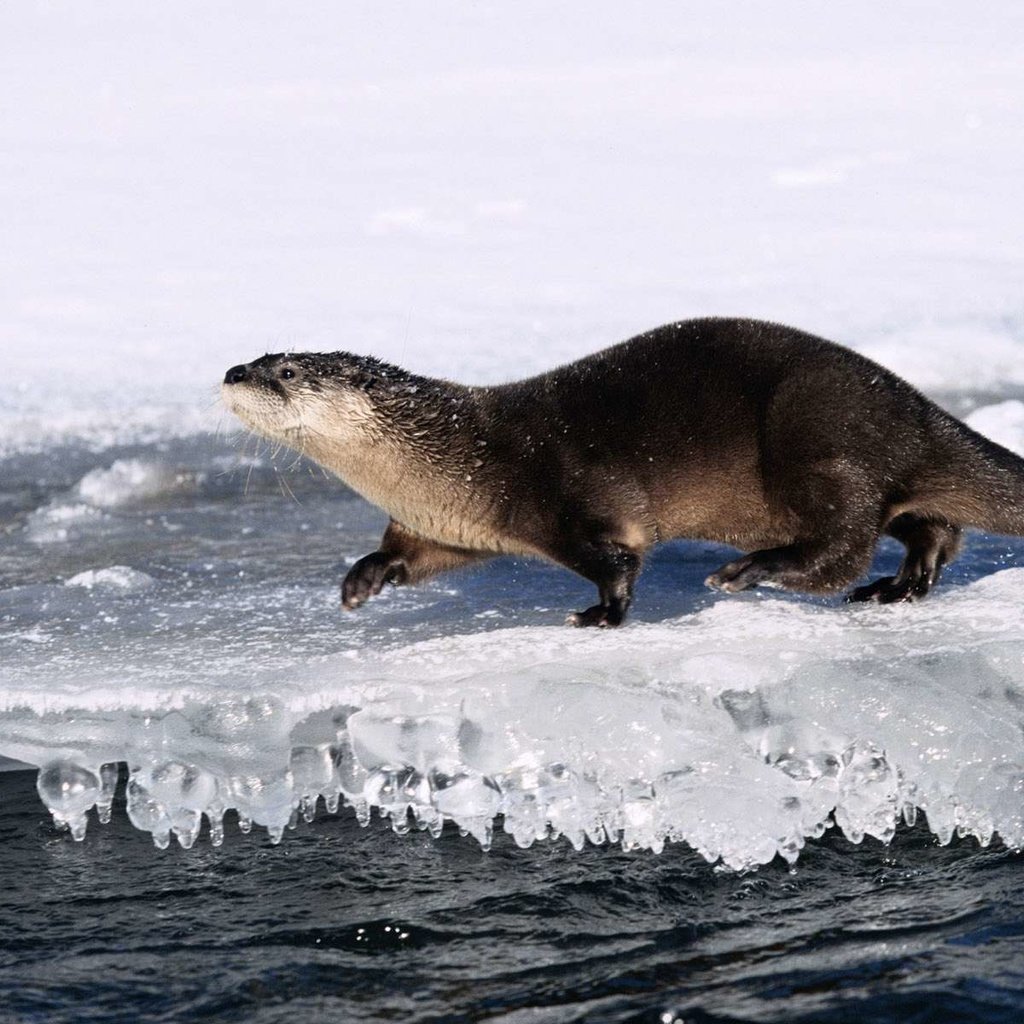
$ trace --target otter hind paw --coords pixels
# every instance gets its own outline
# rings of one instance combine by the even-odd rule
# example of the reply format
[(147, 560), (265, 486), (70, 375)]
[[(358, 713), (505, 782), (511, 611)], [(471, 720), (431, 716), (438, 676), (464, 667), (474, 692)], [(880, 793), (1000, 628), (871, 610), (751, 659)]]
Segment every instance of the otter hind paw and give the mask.
[(721, 567), (705, 579), (705, 586), (728, 593), (734, 593), (749, 589), (765, 581), (770, 575), (755, 555), (746, 555)]
[(927, 595), (929, 587), (925, 582), (911, 577), (903, 578), (890, 576), (880, 578), (866, 585), (856, 588), (846, 596), (845, 601), (850, 603), (874, 602), (883, 604), (915, 601)]

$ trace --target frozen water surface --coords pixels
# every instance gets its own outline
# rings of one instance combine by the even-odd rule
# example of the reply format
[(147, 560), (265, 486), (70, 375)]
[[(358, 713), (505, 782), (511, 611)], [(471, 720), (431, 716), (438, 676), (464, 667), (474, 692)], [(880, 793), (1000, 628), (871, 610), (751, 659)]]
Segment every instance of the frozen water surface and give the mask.
[[(508, 559), (419, 588), (394, 589), (353, 614), (340, 611), (336, 584), (348, 563), (374, 546), (382, 515), (313, 468), (199, 439), (125, 452), (50, 450), (52, 476), (16, 516), (1, 549), (5, 576), (21, 581), (0, 593), (4, 623), (0, 751), (42, 767), (38, 791), (56, 819), (82, 839), (91, 807), (109, 805), (113, 763), (129, 764), (128, 814), (160, 846), (194, 843), (204, 827), (217, 844), (227, 809), (279, 838), (296, 817), (348, 802), (365, 821), (374, 809), (402, 833), (416, 826), (438, 835), (448, 820), (490, 847), (496, 817), (520, 846), (562, 835), (578, 849), (587, 841), (661, 850), (668, 841), (686, 842), (709, 860), (742, 870), (782, 856), (791, 862), (834, 821), (854, 843), (869, 835), (885, 841), (921, 812), (942, 843), (955, 833), (1024, 844), (1024, 626), (1020, 617), (1021, 541), (976, 537), (944, 588), (921, 606), (851, 608), (772, 593), (714, 599), (699, 583), (727, 554), (713, 545), (674, 544), (656, 551), (642, 579), (634, 622), (622, 631), (577, 631), (560, 624), (565, 612), (589, 598), (589, 585), (557, 569)], [(9, 457), (10, 502), (33, 486), (17, 474), (41, 464)], [(975, 415), (1013, 426), (1008, 402)], [(879, 567), (899, 554), (885, 549)]]
[[(703, 544), (669, 545), (651, 557), (630, 628), (605, 636), (564, 630), (562, 615), (589, 598), (588, 586), (556, 569), (508, 561), (385, 596), (353, 616), (338, 611), (336, 586), (347, 564), (376, 545), (383, 517), (315, 469), (245, 440), (229, 444), (213, 396), (222, 369), (267, 348), (347, 346), (467, 380), (507, 380), (677, 316), (740, 311), (792, 321), (853, 344), (900, 371), (1010, 447), (1024, 448), (1024, 353), (1019, 302), (1019, 150), (1006, 135), (1021, 77), (1012, 35), (943, 14), (929, 26), (937, 46), (973, 54), (968, 67), (940, 60), (897, 33), (882, 45), (866, 15), (802, 24), (799, 46), (769, 17), (737, 8), (716, 22), (679, 14), (676, 40), (613, 27), (600, 11), (572, 53), (515, 29), (507, 14), (452, 11), (456, 36), (408, 50), (418, 31), (386, 36), (368, 8), (319, 15), (335, 30), (314, 35), (273, 13), (259, 27), (219, 14), (202, 43), (186, 36), (184, 14), (155, 31), (115, 4), (101, 12), (5, 14), (9, 36), (42, 65), (30, 76), (8, 69), (9, 140), (28, 155), (2, 186), (23, 245), (6, 266), (5, 363), (14, 383), (3, 399), (0, 753), (41, 766), (39, 792), (57, 820), (82, 838), (91, 807), (109, 804), (110, 763), (130, 765), (129, 816), (159, 844), (192, 844), (205, 826), (216, 843), (229, 808), (278, 837), (296, 817), (342, 802), (436, 834), (449, 820), (489, 846), (496, 821), (522, 845), (550, 836), (654, 849), (683, 840), (711, 861), (742, 869), (798, 853), (833, 822), (852, 840), (891, 837), (897, 820), (923, 816), (935, 834), (1022, 843), (1020, 540), (975, 537), (944, 590), (922, 608), (849, 609), (773, 594), (714, 601), (698, 584), (728, 553)], [(243, 32), (250, 51), (240, 62), (222, 62), (215, 41)], [(563, 41), (582, 27), (569, 11), (548, 14)], [(167, 35), (193, 57), (181, 77)], [(582, 174), (542, 173), (542, 165), (587, 168)]]
[[(377, 545), (384, 516), (314, 468), (239, 436), (215, 402), (223, 370), (268, 350), (346, 348), (473, 383), (531, 374), (669, 320), (715, 313), (789, 321), (853, 346), (893, 368), (1001, 443), (1024, 453), (1024, 315), (1022, 311), (1024, 12), (1003, 1), (979, 17), (960, 5), (653, 4), (626, 20), (616, 4), (429, 5), (392, 20), (372, 4), (200, 8), (186, 5), (146, 13), (118, 1), (97, 7), (7, 5), (1, 11), (0, 350), (0, 754), (36, 766), (41, 801), (80, 844), (30, 826), (44, 811), (13, 773), (0, 792), (7, 864), (50, 865), (48, 879), (87, 905), (101, 862), (180, 885), (199, 933), (221, 925), (209, 895), (235, 863), (298, 889), (334, 855), (362, 900), (396, 906), (394, 879), (424, 868), (443, 879), (390, 919), (321, 899), (346, 925), (289, 932), (294, 949), (325, 941), (339, 957), (293, 977), (278, 963), (266, 977), (227, 971), (238, 1012), (193, 994), (207, 1016), (284, 1020), (252, 994), (282, 975), (327, 991), (329, 969), (365, 948), (399, 954), (391, 927), (412, 919), (425, 958), (464, 947), (446, 931), (462, 885), (480, 935), (520, 958), (498, 972), (446, 974), (433, 1009), (406, 990), (406, 1019), (460, 1019), (655, 1020), (705, 1007), (697, 988), (728, 992), (729, 1020), (827, 1020), (829, 984), (857, 994), (910, 976), (924, 994), (942, 991), (940, 1019), (913, 995), (871, 1005), (934, 1019), (1020, 1020), (1021, 963), (1004, 952), (1024, 917), (1012, 902), (1024, 833), (1024, 541), (975, 534), (935, 595), (914, 608), (853, 608), (771, 592), (722, 599), (699, 584), (730, 553), (702, 543), (664, 545), (648, 560), (629, 627), (609, 634), (564, 629), (563, 615), (590, 602), (590, 585), (554, 567), (509, 560), (384, 595), (353, 615), (339, 611), (337, 585), (348, 564)], [(37, 875), (10, 867), (18, 924), (0, 958), (0, 984), (22, 1012), (108, 1020), (124, 991), (95, 983), (96, 947), (30, 924)], [(591, 926), (586, 964), (622, 963), (618, 981), (562, 987), (536, 965), (578, 947), (578, 921)], [(88, 1000), (49, 1003), (18, 950), (78, 949), (61, 976)], [(879, 839), (906, 862), (902, 903), (876, 877), (894, 878)], [(987, 949), (957, 975), (934, 943)], [(125, 1020), (174, 1013), (132, 991)], [(778, 930), (792, 971), (768, 993)], [(752, 931), (720, 902), (743, 898), (758, 906)], [(733, 871), (761, 867), (765, 889), (746, 888)], [(490, 1010), (455, 994), (475, 978)], [(618, 897), (644, 937), (613, 923)], [(141, 855), (139, 830), (169, 852)], [(347, 1017), (376, 1019), (353, 994)], [(883, 544), (876, 568), (892, 566), (899, 551)], [(269, 913), (252, 890), (253, 928)], [(885, 941), (862, 939), (891, 916)], [(97, 923), (100, 946), (118, 933)]]

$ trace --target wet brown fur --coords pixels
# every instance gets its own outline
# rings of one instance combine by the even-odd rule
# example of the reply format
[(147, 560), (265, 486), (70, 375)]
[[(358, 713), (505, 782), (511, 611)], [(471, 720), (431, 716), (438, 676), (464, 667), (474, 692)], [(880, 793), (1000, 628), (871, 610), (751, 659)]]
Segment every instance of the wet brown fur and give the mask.
[(471, 387), (423, 378), (373, 359), (341, 353), (268, 356), (231, 371), (246, 379), (224, 385), (225, 399), (247, 424), (317, 460), (393, 516), (379, 550), (358, 561), (342, 584), (345, 607), (356, 607), (388, 583), (415, 583), (448, 569), (503, 553), (538, 555), (563, 565), (598, 584), (600, 603), (569, 618), (577, 625), (619, 625), (627, 611), (644, 554), (655, 542), (682, 537), (722, 542), (751, 552), (720, 568), (706, 582), (728, 592), (764, 584), (821, 594), (845, 589), (866, 572), (879, 536), (887, 532), (908, 547), (899, 573), (854, 590), (852, 600), (907, 601), (924, 595), (958, 549), (964, 526), (1024, 535), (1024, 460), (970, 430), (892, 373), (850, 350), (795, 329), (754, 320), (702, 319), (668, 325), (534, 378), (494, 387)]

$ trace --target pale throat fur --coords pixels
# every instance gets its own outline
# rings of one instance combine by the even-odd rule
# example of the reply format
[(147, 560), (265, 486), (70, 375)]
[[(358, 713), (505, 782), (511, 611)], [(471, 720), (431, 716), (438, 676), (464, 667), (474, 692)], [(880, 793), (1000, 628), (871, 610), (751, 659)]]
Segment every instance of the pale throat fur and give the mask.
[(340, 384), (302, 393), (296, 400), (272, 394), (259, 387), (223, 387), (222, 392), (226, 405), (248, 428), (317, 462), (390, 517), (421, 536), (449, 546), (500, 553), (534, 554), (533, 549), (505, 535), (501, 528), (502, 508), (487, 500), (478, 480), (488, 446), (477, 398), (478, 389), (415, 377), (413, 383), (397, 389), (377, 388), (372, 395)]

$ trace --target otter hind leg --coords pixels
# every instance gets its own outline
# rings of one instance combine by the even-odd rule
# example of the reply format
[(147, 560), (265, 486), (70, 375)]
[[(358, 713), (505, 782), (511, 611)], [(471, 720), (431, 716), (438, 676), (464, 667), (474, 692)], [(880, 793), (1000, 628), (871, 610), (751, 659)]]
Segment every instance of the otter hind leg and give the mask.
[(824, 594), (843, 589), (859, 577), (868, 567), (878, 538), (882, 517), (869, 487), (861, 476), (848, 467), (823, 465), (816, 471), (793, 479), (784, 493), (785, 504), (791, 517), (793, 542), (778, 547), (756, 550), (724, 565), (706, 578), (705, 585), (728, 593), (739, 592), (758, 585), (777, 586), (788, 590)]
[(957, 526), (910, 513), (904, 513), (892, 519), (885, 531), (906, 546), (906, 554), (896, 575), (877, 579), (852, 591), (846, 598), (851, 602), (875, 601), (879, 603), (890, 603), (919, 600), (938, 582), (943, 568), (955, 558), (961, 542), (962, 529)]
[(371, 597), (378, 595), (386, 584), (401, 585), (422, 582), (444, 571), (460, 567), (490, 557), (488, 553), (446, 546), (420, 537), (393, 520), (386, 529), (379, 549), (358, 560), (347, 573), (341, 587), (342, 606), (347, 610), (358, 608)]
[(728, 593), (739, 592), (759, 585), (780, 587), (789, 590), (819, 594), (828, 594), (842, 589), (858, 577), (870, 563), (876, 537), (874, 533), (865, 531), (837, 542), (833, 540), (800, 542), (785, 546), (754, 551), (721, 567), (705, 579), (705, 586)]

